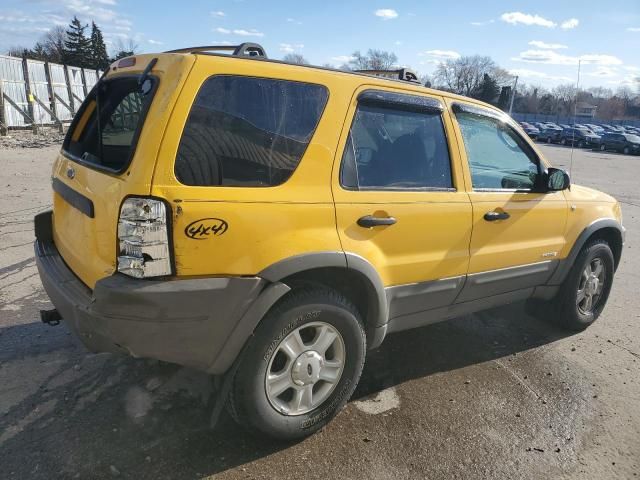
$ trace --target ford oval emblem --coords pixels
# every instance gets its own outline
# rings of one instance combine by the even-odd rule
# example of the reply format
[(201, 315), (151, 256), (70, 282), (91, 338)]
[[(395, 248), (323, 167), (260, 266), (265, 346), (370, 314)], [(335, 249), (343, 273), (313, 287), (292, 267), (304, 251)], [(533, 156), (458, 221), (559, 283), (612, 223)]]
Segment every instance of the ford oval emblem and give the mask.
[(75, 169), (74, 171), (73, 167), (68, 167), (66, 174), (69, 179), (73, 179), (75, 176)]
[(204, 240), (214, 236), (219, 236), (225, 233), (228, 228), (228, 223), (224, 220), (217, 218), (203, 218), (195, 221), (189, 224), (185, 229), (186, 236), (192, 239), (200, 240)]

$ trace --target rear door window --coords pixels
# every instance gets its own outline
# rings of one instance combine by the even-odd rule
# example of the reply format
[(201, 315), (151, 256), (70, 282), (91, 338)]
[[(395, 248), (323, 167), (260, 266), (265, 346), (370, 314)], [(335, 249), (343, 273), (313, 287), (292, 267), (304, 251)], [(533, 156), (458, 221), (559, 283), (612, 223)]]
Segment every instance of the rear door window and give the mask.
[(116, 172), (123, 172), (130, 163), (145, 116), (153, 96), (155, 79), (150, 78), (146, 80), (143, 89), (138, 83), (138, 76), (111, 79), (100, 82), (86, 99), (69, 130), (63, 146), (65, 153), (78, 162)]
[(324, 86), (292, 81), (251, 77), (221, 75), (208, 78), (200, 89), (191, 110), (181, 138), (175, 164), (175, 176), (183, 184), (193, 186), (224, 186), (267, 187), (282, 184), (290, 177), (298, 165), (314, 133), (328, 99), (328, 91)]

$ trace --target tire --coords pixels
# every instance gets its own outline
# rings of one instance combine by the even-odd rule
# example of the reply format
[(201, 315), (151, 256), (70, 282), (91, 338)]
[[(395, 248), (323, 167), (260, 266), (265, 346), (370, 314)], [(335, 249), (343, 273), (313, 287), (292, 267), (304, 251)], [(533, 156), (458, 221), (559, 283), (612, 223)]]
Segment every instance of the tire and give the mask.
[(547, 137), (546, 142), (546, 143), (551, 144), (552, 142), (552, 141), (551, 137)]
[[(549, 310), (539, 313), (559, 326), (572, 331), (581, 331), (587, 328), (598, 318), (605, 306), (611, 289), (614, 273), (614, 258), (610, 246), (605, 240), (596, 239), (583, 247), (569, 273), (563, 283)], [(586, 309), (586, 300), (579, 301), (579, 291), (588, 292), (588, 288), (585, 282), (584, 273), (587, 265), (594, 266), (599, 258), (604, 274), (604, 280), (597, 283), (602, 285), (599, 295), (593, 298), (591, 308)]]
[(582, 141), (578, 141), (577, 146), (579, 148), (583, 148), (584, 146), (584, 142)]
[[(291, 291), (265, 317), (250, 340), (233, 380), (227, 406), (232, 416), (241, 426), (280, 440), (295, 440), (311, 435), (325, 426), (345, 405), (355, 390), (363, 369), (366, 353), (366, 336), (361, 317), (354, 305), (342, 295), (328, 288), (314, 287)], [(320, 332), (338, 333), (334, 341), (322, 355), (311, 348), (315, 340), (322, 337)], [(337, 379), (331, 383), (317, 377), (331, 361), (337, 366), (342, 358), (341, 373), (335, 373), (339, 367), (331, 367)], [(296, 392), (310, 389), (319, 404), (301, 402), (296, 405)], [(291, 386), (277, 395), (278, 384), (269, 391), (267, 373), (271, 373), (273, 378), (282, 378), (281, 384)], [(294, 342), (297, 348), (291, 350), (284, 348), (295, 339), (302, 339), (303, 345)], [(306, 382), (303, 387), (293, 381)], [(307, 404), (307, 411), (301, 406)], [(314, 377), (317, 382), (312, 384)]]
[(624, 147), (623, 152), (623, 154), (628, 155), (629, 155), (630, 151), (629, 147)]
[(567, 142), (565, 138), (562, 138), (560, 142), (563, 146), (566, 146), (567, 144)]
[(604, 151), (602, 152), (606, 151), (606, 146), (605, 144), (601, 144), (600, 147), (600, 151)]

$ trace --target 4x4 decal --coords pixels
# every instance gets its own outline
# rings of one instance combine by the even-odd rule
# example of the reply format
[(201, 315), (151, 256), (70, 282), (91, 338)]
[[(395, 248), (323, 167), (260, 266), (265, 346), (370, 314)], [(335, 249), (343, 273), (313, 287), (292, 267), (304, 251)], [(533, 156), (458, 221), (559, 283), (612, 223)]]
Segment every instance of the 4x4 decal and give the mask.
[(224, 220), (217, 218), (205, 218), (194, 221), (185, 228), (185, 235), (196, 240), (204, 240), (213, 236), (219, 236), (225, 233), (228, 228), (228, 223)]

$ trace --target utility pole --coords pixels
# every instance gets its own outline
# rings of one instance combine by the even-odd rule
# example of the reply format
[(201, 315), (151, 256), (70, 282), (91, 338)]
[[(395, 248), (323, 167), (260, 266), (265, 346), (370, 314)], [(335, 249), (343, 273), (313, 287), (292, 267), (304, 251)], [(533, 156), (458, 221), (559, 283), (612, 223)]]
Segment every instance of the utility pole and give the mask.
[(519, 76), (515, 76), (515, 79), (513, 89), (508, 112), (511, 117), (513, 107), (514, 99), (515, 99), (516, 91), (518, 80)]

